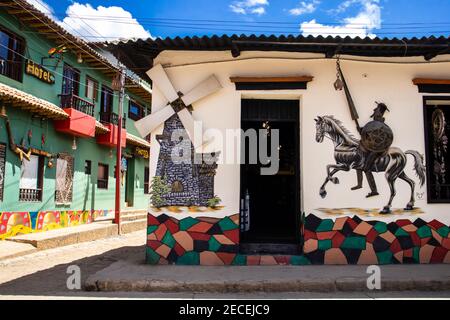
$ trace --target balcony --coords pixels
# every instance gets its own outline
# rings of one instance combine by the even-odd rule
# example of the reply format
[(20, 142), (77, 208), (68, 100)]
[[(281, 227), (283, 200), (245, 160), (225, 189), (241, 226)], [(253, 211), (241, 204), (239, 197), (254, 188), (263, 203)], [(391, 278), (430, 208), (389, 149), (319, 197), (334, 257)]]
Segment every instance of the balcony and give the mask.
[[(111, 147), (117, 146), (118, 130), (118, 115), (115, 113), (104, 113), (100, 112), (100, 121), (108, 130), (108, 132), (103, 134), (99, 134), (96, 136), (97, 140), (97, 143), (103, 145)], [(120, 141), (123, 148), (126, 146), (126, 136), (127, 138), (125, 114), (122, 120), (122, 128)]]
[(40, 189), (21, 189), (23, 188), (19, 189), (19, 201), (34, 202), (38, 202), (42, 200), (42, 190)]
[(55, 121), (55, 127), (56, 131), (63, 132), (74, 136), (87, 137), (95, 137), (95, 129), (96, 121), (94, 117), (94, 103), (72, 94), (60, 94), (60, 107), (69, 115), (69, 119)]

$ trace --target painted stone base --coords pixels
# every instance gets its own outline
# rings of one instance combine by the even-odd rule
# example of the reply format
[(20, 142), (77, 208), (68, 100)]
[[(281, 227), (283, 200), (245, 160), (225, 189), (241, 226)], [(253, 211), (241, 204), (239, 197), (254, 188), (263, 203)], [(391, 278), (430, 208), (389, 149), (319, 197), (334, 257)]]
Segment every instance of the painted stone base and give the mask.
[(306, 217), (302, 230), (304, 241), (303, 254), (298, 256), (276, 255), (239, 255), (239, 215), (233, 215), (225, 218), (189, 217), (179, 220), (164, 214), (155, 217), (148, 213), (146, 261), (150, 264), (211, 265), (277, 265), (334, 264), (385, 264), (408, 263), (450, 263), (450, 228), (436, 220), (426, 222), (420, 218), (412, 222), (404, 218), (391, 223), (376, 221), (364, 221), (356, 216), (333, 219), (321, 219), (311, 214)]
[(90, 223), (98, 217), (108, 216), (110, 210), (65, 210), (63, 211), (46, 211), (24, 212), (0, 212), (0, 240), (20, 234), (24, 234), (43, 231), (77, 225)]

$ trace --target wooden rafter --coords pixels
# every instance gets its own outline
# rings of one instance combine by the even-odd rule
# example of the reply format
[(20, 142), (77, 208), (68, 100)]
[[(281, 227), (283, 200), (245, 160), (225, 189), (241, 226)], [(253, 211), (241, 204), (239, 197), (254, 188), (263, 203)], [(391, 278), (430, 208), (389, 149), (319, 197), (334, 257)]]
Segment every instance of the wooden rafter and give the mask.
[(439, 79), (421, 78), (416, 78), (412, 80), (414, 85), (432, 84), (439, 85), (450, 85), (450, 79)]
[(233, 83), (267, 83), (269, 82), (276, 83), (285, 82), (283, 83), (292, 82), (309, 82), (313, 80), (313, 76), (296, 76), (294, 77), (230, 77), (230, 81)]

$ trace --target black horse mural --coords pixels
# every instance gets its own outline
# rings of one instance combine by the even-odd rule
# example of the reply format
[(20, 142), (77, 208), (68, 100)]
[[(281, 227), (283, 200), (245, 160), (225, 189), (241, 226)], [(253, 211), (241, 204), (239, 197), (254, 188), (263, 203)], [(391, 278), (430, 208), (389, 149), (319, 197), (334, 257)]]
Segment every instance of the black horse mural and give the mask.
[(398, 178), (408, 183), (411, 189), (411, 197), (404, 210), (413, 210), (415, 201), (415, 183), (412, 179), (408, 177), (404, 171), (407, 161), (407, 155), (412, 155), (414, 158), (414, 168), (419, 180), (421, 187), (425, 182), (425, 168), (422, 155), (416, 151), (410, 150), (404, 152), (400, 149), (396, 147), (390, 147), (384, 152), (371, 159), (370, 154), (366, 152), (360, 140), (356, 139), (343, 125), (340, 121), (332, 116), (319, 116), (316, 120), (316, 142), (322, 143), (325, 137), (330, 139), (334, 144), (334, 157), (337, 164), (331, 164), (327, 166), (327, 175), (325, 180), (320, 189), (320, 194), (323, 199), (327, 194), (325, 187), (329, 181), (335, 184), (339, 184), (339, 179), (333, 176), (340, 171), (348, 171), (354, 169), (360, 172), (364, 172), (370, 176), (372, 172), (385, 172), (385, 176), (390, 189), (390, 196), (389, 201), (386, 206), (382, 209), (381, 213), (386, 214), (390, 213), (393, 200), (396, 194), (395, 183)]

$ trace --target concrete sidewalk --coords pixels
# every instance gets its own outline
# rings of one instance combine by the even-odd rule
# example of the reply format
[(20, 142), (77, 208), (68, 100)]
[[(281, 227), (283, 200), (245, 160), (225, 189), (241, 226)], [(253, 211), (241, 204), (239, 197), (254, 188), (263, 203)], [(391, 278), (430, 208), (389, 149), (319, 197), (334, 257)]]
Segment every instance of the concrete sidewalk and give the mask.
[[(85, 283), (85, 291), (126, 291), (149, 292), (218, 292), (222, 293), (241, 292), (358, 292), (367, 291), (367, 266), (242, 266), (214, 267), (192, 266), (156, 266), (146, 265), (140, 260), (117, 261), (108, 267), (89, 277)], [(393, 265), (381, 266), (381, 291), (450, 291), (450, 265)]]

